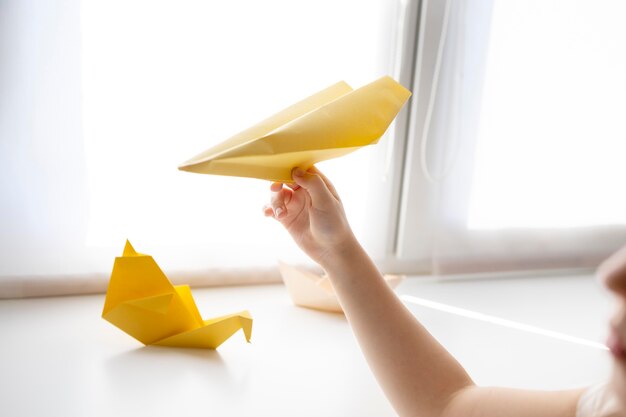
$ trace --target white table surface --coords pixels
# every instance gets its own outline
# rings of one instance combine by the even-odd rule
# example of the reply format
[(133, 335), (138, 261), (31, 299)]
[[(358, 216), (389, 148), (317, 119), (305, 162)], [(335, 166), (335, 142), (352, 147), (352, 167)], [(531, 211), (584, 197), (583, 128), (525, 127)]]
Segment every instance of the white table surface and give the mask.
[[(153, 347), (145, 347), (99, 317), (105, 296), (97, 295), (0, 301), (0, 416), (13, 416), (391, 416), (395, 415), (370, 372), (343, 316), (299, 308), (292, 305), (282, 284), (193, 290), (197, 305), (205, 319), (248, 308), (254, 319), (252, 342), (248, 345), (240, 331), (215, 351)], [(609, 376), (611, 361), (605, 350), (407, 303), (424, 324), (465, 366), (478, 384), (547, 389), (574, 387), (600, 382)], [(519, 279), (442, 281), (430, 279), (409, 279), (398, 287), (397, 292), (602, 343), (605, 336), (610, 300), (590, 276)]]

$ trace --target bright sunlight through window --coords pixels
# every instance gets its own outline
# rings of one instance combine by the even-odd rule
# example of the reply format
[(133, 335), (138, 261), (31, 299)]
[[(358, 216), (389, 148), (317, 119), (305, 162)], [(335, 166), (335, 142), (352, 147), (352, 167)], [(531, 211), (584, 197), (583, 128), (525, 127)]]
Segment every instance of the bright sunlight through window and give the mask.
[[(383, 60), (391, 34), (383, 23), (389, 7), (383, 0), (367, 0), (296, 2), (283, 0), (222, 2), (124, 0), (101, 2), (86, 0), (82, 5), (84, 125), (90, 195), (89, 245), (120, 246), (127, 237), (142, 240), (152, 245), (184, 246), (205, 245), (212, 249), (203, 251), (202, 263), (239, 264), (245, 252), (245, 264), (273, 263), (280, 247), (289, 249), (295, 246), (273, 222), (262, 216), (262, 205), (269, 200), (269, 183), (259, 180), (199, 175), (177, 171), (177, 164), (305, 97), (342, 79), (356, 88), (386, 73)], [(354, 182), (354, 176), (342, 176), (340, 172), (367, 172), (369, 149), (335, 161), (319, 164), (344, 192), (346, 209), (358, 230), (367, 190), (367, 181)]]
[(584, 1), (533, 0), (529, 1), (499, 1), (494, 4), (471, 204), (468, 226), (473, 229), (536, 228), (563, 228), (618, 224), (626, 224), (626, 161), (626, 24), (626, 3), (618, 0)]

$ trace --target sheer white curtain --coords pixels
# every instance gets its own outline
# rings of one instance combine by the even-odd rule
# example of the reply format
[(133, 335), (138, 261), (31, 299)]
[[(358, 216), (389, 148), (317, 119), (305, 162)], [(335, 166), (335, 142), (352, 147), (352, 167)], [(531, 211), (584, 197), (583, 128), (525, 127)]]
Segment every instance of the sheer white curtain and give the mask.
[[(418, 104), (413, 110), (401, 220), (402, 227), (398, 242), (399, 258), (436, 273), (465, 273), (508, 270), (592, 267), (626, 241), (626, 198), (623, 191), (626, 180), (626, 126), (623, 116), (626, 112), (626, 57), (624, 20), (626, 9), (622, 1), (554, 1), (494, 2), (450, 0), (446, 2), (426, 2), (422, 22), (422, 45), (414, 89), (418, 92)], [(440, 68), (436, 69), (440, 50)]]
[(59, 273), (80, 258), (74, 250), (82, 246), (83, 232), (87, 219), (85, 210), (86, 198), (84, 147), (82, 134), (80, 84), (80, 15), (77, 1), (40, 2), (39, 1), (3, 1), (0, 6), (0, 277), (27, 274)]
[[(49, 2), (16, 1), (0, 2), (0, 188), (0, 297), (40, 293), (30, 288), (49, 283), (49, 293), (103, 290), (114, 257), (120, 254), (127, 237), (139, 251), (151, 254), (174, 280), (195, 283), (237, 283), (278, 279), (274, 266), (278, 257), (300, 263), (306, 260), (277, 223), (263, 217), (261, 208), (269, 196), (269, 184), (259, 180), (197, 175), (177, 171), (177, 164), (286, 106), (343, 78), (355, 88), (390, 72), (397, 2), (367, 0), (296, 2), (281, 0), (224, 2), (131, 0), (127, 1), (57, 0)], [(390, 138), (383, 138), (379, 145), (338, 160), (320, 164), (337, 185), (355, 230), (365, 242), (377, 240), (368, 229), (370, 201), (375, 201), (369, 179), (382, 175), (372, 156), (385, 150)]]

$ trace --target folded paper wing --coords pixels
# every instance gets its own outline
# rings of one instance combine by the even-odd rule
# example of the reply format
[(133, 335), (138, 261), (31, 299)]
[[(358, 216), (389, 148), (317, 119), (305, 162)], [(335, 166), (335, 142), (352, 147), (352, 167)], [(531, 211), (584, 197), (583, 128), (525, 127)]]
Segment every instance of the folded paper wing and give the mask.
[(158, 341), (154, 344), (164, 346), (185, 347), (206, 348), (215, 349), (233, 334), (242, 328), (247, 341), (250, 341), (252, 326), (252, 318), (246, 310), (242, 312), (208, 320), (204, 320), (202, 326), (198, 328), (174, 335)]
[(408, 90), (389, 77), (383, 77), (354, 91), (346, 82), (340, 82), (289, 107), (271, 117), (192, 158), (179, 166), (180, 170), (198, 173), (258, 178), (282, 182), (292, 182), (291, 171), (296, 166), (307, 168), (320, 161), (345, 155), (367, 145), (375, 143), (382, 136), (411, 94)]
[(239, 329), (243, 329), (247, 342), (251, 339), (252, 321), (250, 314), (246, 311), (209, 320), (202, 320), (188, 285), (172, 285), (151, 256), (137, 253), (127, 240), (122, 257), (116, 258), (108, 288), (102, 315), (103, 318), (146, 345), (151, 344), (167, 346), (207, 348), (215, 349)]
[[(336, 296), (330, 280), (327, 276), (322, 276), (309, 271), (292, 266), (279, 261), (279, 268), (283, 281), (294, 304), (303, 307), (332, 312), (343, 312)], [(403, 276), (393, 275), (385, 275), (384, 277), (387, 283), (391, 288), (395, 288), (404, 278)]]

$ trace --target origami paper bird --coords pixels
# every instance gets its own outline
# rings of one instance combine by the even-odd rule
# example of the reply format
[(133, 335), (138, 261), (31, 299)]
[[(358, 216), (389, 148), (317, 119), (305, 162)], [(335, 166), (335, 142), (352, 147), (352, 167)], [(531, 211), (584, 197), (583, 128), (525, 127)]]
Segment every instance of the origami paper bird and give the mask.
[[(332, 312), (343, 312), (328, 276), (322, 276), (306, 270), (294, 267), (283, 262), (279, 262), (279, 268), (283, 281), (292, 300), (296, 305), (307, 308)], [(387, 283), (391, 288), (395, 288), (404, 278), (403, 276), (393, 275), (385, 275), (384, 277)]]
[(251, 339), (252, 319), (249, 313), (245, 311), (208, 320), (202, 320), (188, 285), (173, 286), (151, 256), (136, 252), (127, 240), (122, 257), (116, 257), (107, 292), (102, 317), (142, 343), (165, 346), (204, 348), (215, 349), (239, 329), (243, 329), (247, 342)]
[(181, 164), (178, 169), (197, 173), (258, 178), (282, 182), (292, 182), (291, 171), (296, 165), (305, 169), (320, 161), (345, 155), (367, 145), (376, 143), (386, 130), (411, 94), (408, 90), (389, 77), (383, 77), (356, 90), (344, 82), (337, 83), (293, 105)]

